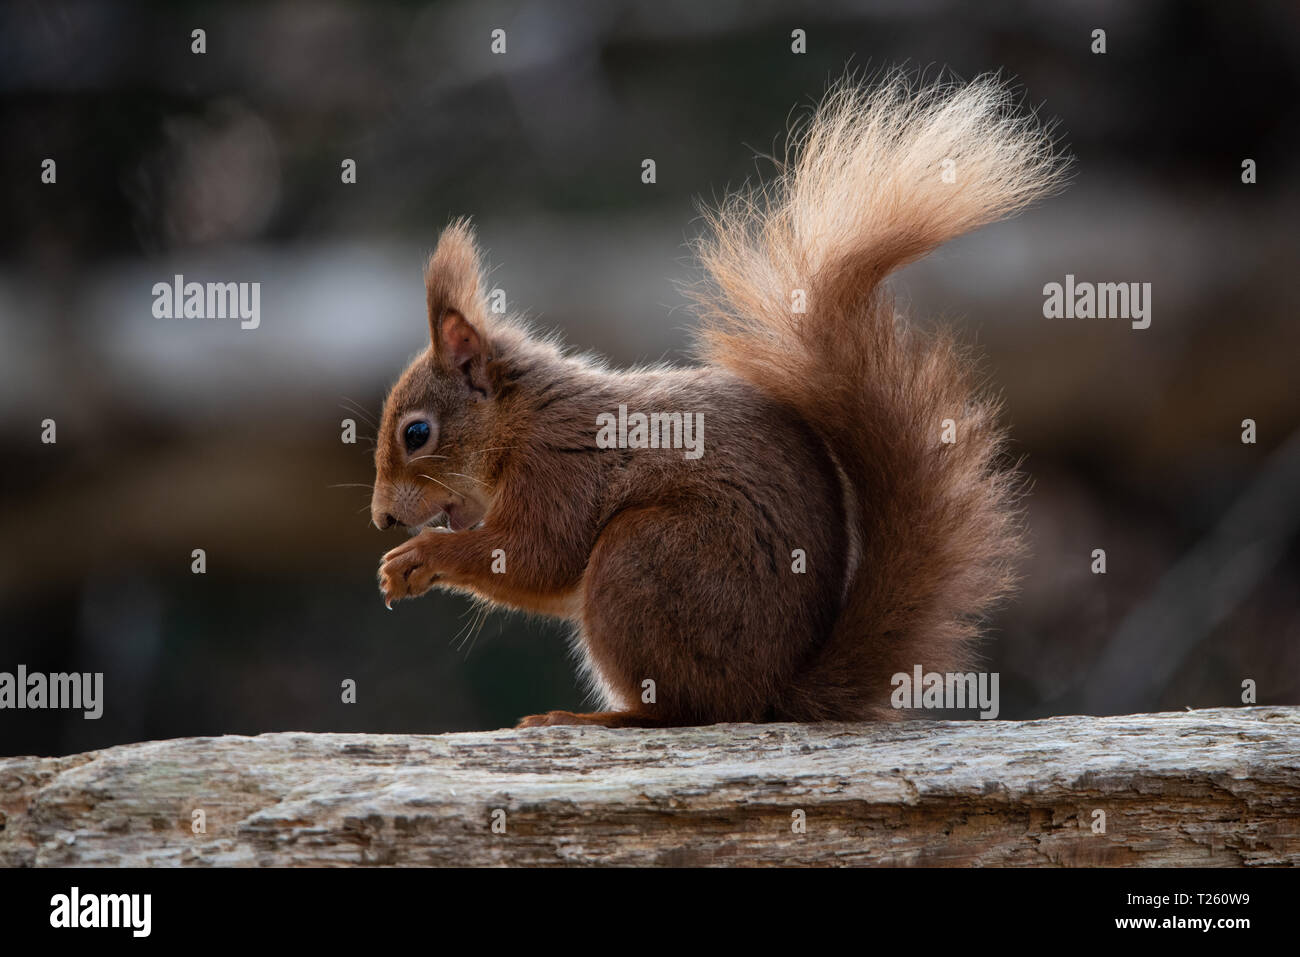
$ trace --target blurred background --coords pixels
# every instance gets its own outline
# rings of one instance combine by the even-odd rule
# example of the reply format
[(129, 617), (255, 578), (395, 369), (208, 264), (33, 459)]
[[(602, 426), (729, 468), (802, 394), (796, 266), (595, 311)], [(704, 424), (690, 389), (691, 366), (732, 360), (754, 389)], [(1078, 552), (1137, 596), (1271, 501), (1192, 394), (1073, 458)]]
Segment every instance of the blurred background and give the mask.
[[(70, 711), (0, 711), (0, 754), (59, 754), (147, 738), (286, 730), (438, 732), (509, 727), (521, 714), (583, 705), (561, 625), (497, 612), (479, 621), (467, 600), (438, 594), (385, 611), (374, 580), (379, 556), (403, 538), (368, 525), (369, 443), (339, 440), (345, 417), (370, 436), (386, 389), (426, 337), (421, 265), (449, 217), (471, 214), (511, 307), (620, 364), (687, 357), (692, 319), (677, 284), (694, 276), (686, 244), (698, 232), (697, 205), (768, 172), (788, 123), (845, 70), (898, 66), (965, 77), (1001, 68), (1078, 160), (1071, 189), (1019, 218), (967, 236), (898, 276), (894, 287), (919, 321), (952, 320), (981, 351), (1034, 487), (1026, 511), (1033, 551), (1020, 596), (993, 621), (986, 666), (1001, 673), (1002, 718), (1239, 705), (1243, 679), (1257, 681), (1259, 703), (1300, 703), (1300, 414), (1297, 313), (1300, 8), (1296, 4), (840, 2), (73, 3), (50, 1), (0, 7), (0, 671), (104, 671), (106, 705), (97, 722)], [(261, 282), (261, 323), (154, 319), (152, 286), (180, 272), (187, 280)], [(1152, 283), (1152, 327), (1136, 332), (1123, 320), (1043, 318), (1043, 285), (1078, 280)], [(192, 549), (206, 549), (207, 574), (191, 574)], [(657, 160), (657, 184), (640, 182), (644, 157)], [(57, 445), (40, 442), (45, 418), (57, 420)], [(340, 683), (357, 681), (357, 703), (341, 703)], [(43, 159), (57, 160), (57, 182), (41, 183)], [(1095, 548), (1106, 549), (1107, 574), (1091, 573)], [(491, 30), (506, 31), (506, 53), (491, 53)], [(1093, 29), (1106, 30), (1106, 54), (1091, 53)], [(1242, 184), (1245, 158), (1257, 161), (1258, 183)], [(807, 53), (791, 52), (793, 29), (806, 30)], [(1244, 418), (1257, 422), (1257, 443), (1241, 442)], [(356, 184), (341, 183), (343, 160), (356, 160)], [(190, 52), (197, 28), (206, 31), (206, 54)]]

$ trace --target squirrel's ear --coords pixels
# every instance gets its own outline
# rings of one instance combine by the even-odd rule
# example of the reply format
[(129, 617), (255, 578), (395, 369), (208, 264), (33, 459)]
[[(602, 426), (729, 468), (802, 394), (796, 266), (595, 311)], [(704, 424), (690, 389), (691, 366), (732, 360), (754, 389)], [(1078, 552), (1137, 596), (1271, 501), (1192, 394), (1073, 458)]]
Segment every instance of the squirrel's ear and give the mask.
[(486, 365), (490, 346), (484, 335), (487, 311), (480, 290), (480, 261), (469, 221), (461, 219), (446, 227), (425, 269), (429, 330), (435, 358), (446, 370), (462, 373), (472, 391), (487, 395)]
[(471, 390), (485, 397), (489, 391), (489, 381), (486, 372), (487, 358), (484, 340), (475, 327), (459, 312), (453, 309), (446, 309), (437, 324), (434, 347), (436, 357), (448, 371), (459, 372), (465, 379), (466, 384)]

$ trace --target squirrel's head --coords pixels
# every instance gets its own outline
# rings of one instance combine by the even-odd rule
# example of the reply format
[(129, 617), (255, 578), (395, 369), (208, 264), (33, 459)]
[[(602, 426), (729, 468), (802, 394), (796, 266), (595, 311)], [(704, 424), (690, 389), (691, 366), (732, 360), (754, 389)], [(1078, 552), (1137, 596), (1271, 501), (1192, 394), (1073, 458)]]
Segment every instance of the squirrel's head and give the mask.
[(398, 523), (415, 529), (444, 520), (454, 532), (472, 527), (482, 520), (491, 504), (494, 476), (488, 472), (497, 420), (500, 370), (491, 339), (489, 313), (481, 288), (479, 259), (472, 232), (467, 222), (460, 220), (445, 229), (425, 271), (430, 345), (405, 371), (385, 401), (375, 452), (376, 476), (371, 506), (372, 521), (381, 529)]

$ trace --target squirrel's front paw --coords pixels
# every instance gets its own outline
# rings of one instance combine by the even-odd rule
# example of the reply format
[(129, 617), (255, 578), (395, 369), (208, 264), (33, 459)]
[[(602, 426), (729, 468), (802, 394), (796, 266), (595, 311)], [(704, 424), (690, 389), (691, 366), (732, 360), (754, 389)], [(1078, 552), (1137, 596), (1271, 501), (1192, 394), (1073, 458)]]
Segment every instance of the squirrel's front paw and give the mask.
[(417, 596), (429, 590), (439, 577), (430, 560), (429, 543), (424, 532), (383, 555), (378, 575), (380, 587), (386, 606), (391, 609), (393, 601)]

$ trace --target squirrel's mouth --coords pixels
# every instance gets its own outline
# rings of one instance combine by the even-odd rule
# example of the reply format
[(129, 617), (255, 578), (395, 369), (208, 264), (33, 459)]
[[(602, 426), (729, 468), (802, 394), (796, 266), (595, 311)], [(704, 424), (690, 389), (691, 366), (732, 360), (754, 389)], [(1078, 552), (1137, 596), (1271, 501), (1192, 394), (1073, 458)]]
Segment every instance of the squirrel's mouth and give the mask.
[(408, 533), (413, 536), (426, 529), (439, 529), (450, 531), (449, 522), (449, 517), (445, 511), (441, 511), (423, 523), (413, 525), (408, 527)]
[(411, 535), (415, 535), (426, 529), (438, 529), (443, 531), (456, 532), (477, 529), (483, 525), (483, 516), (475, 517), (470, 509), (460, 508), (454, 505), (449, 504), (425, 522), (411, 526), (409, 530)]

